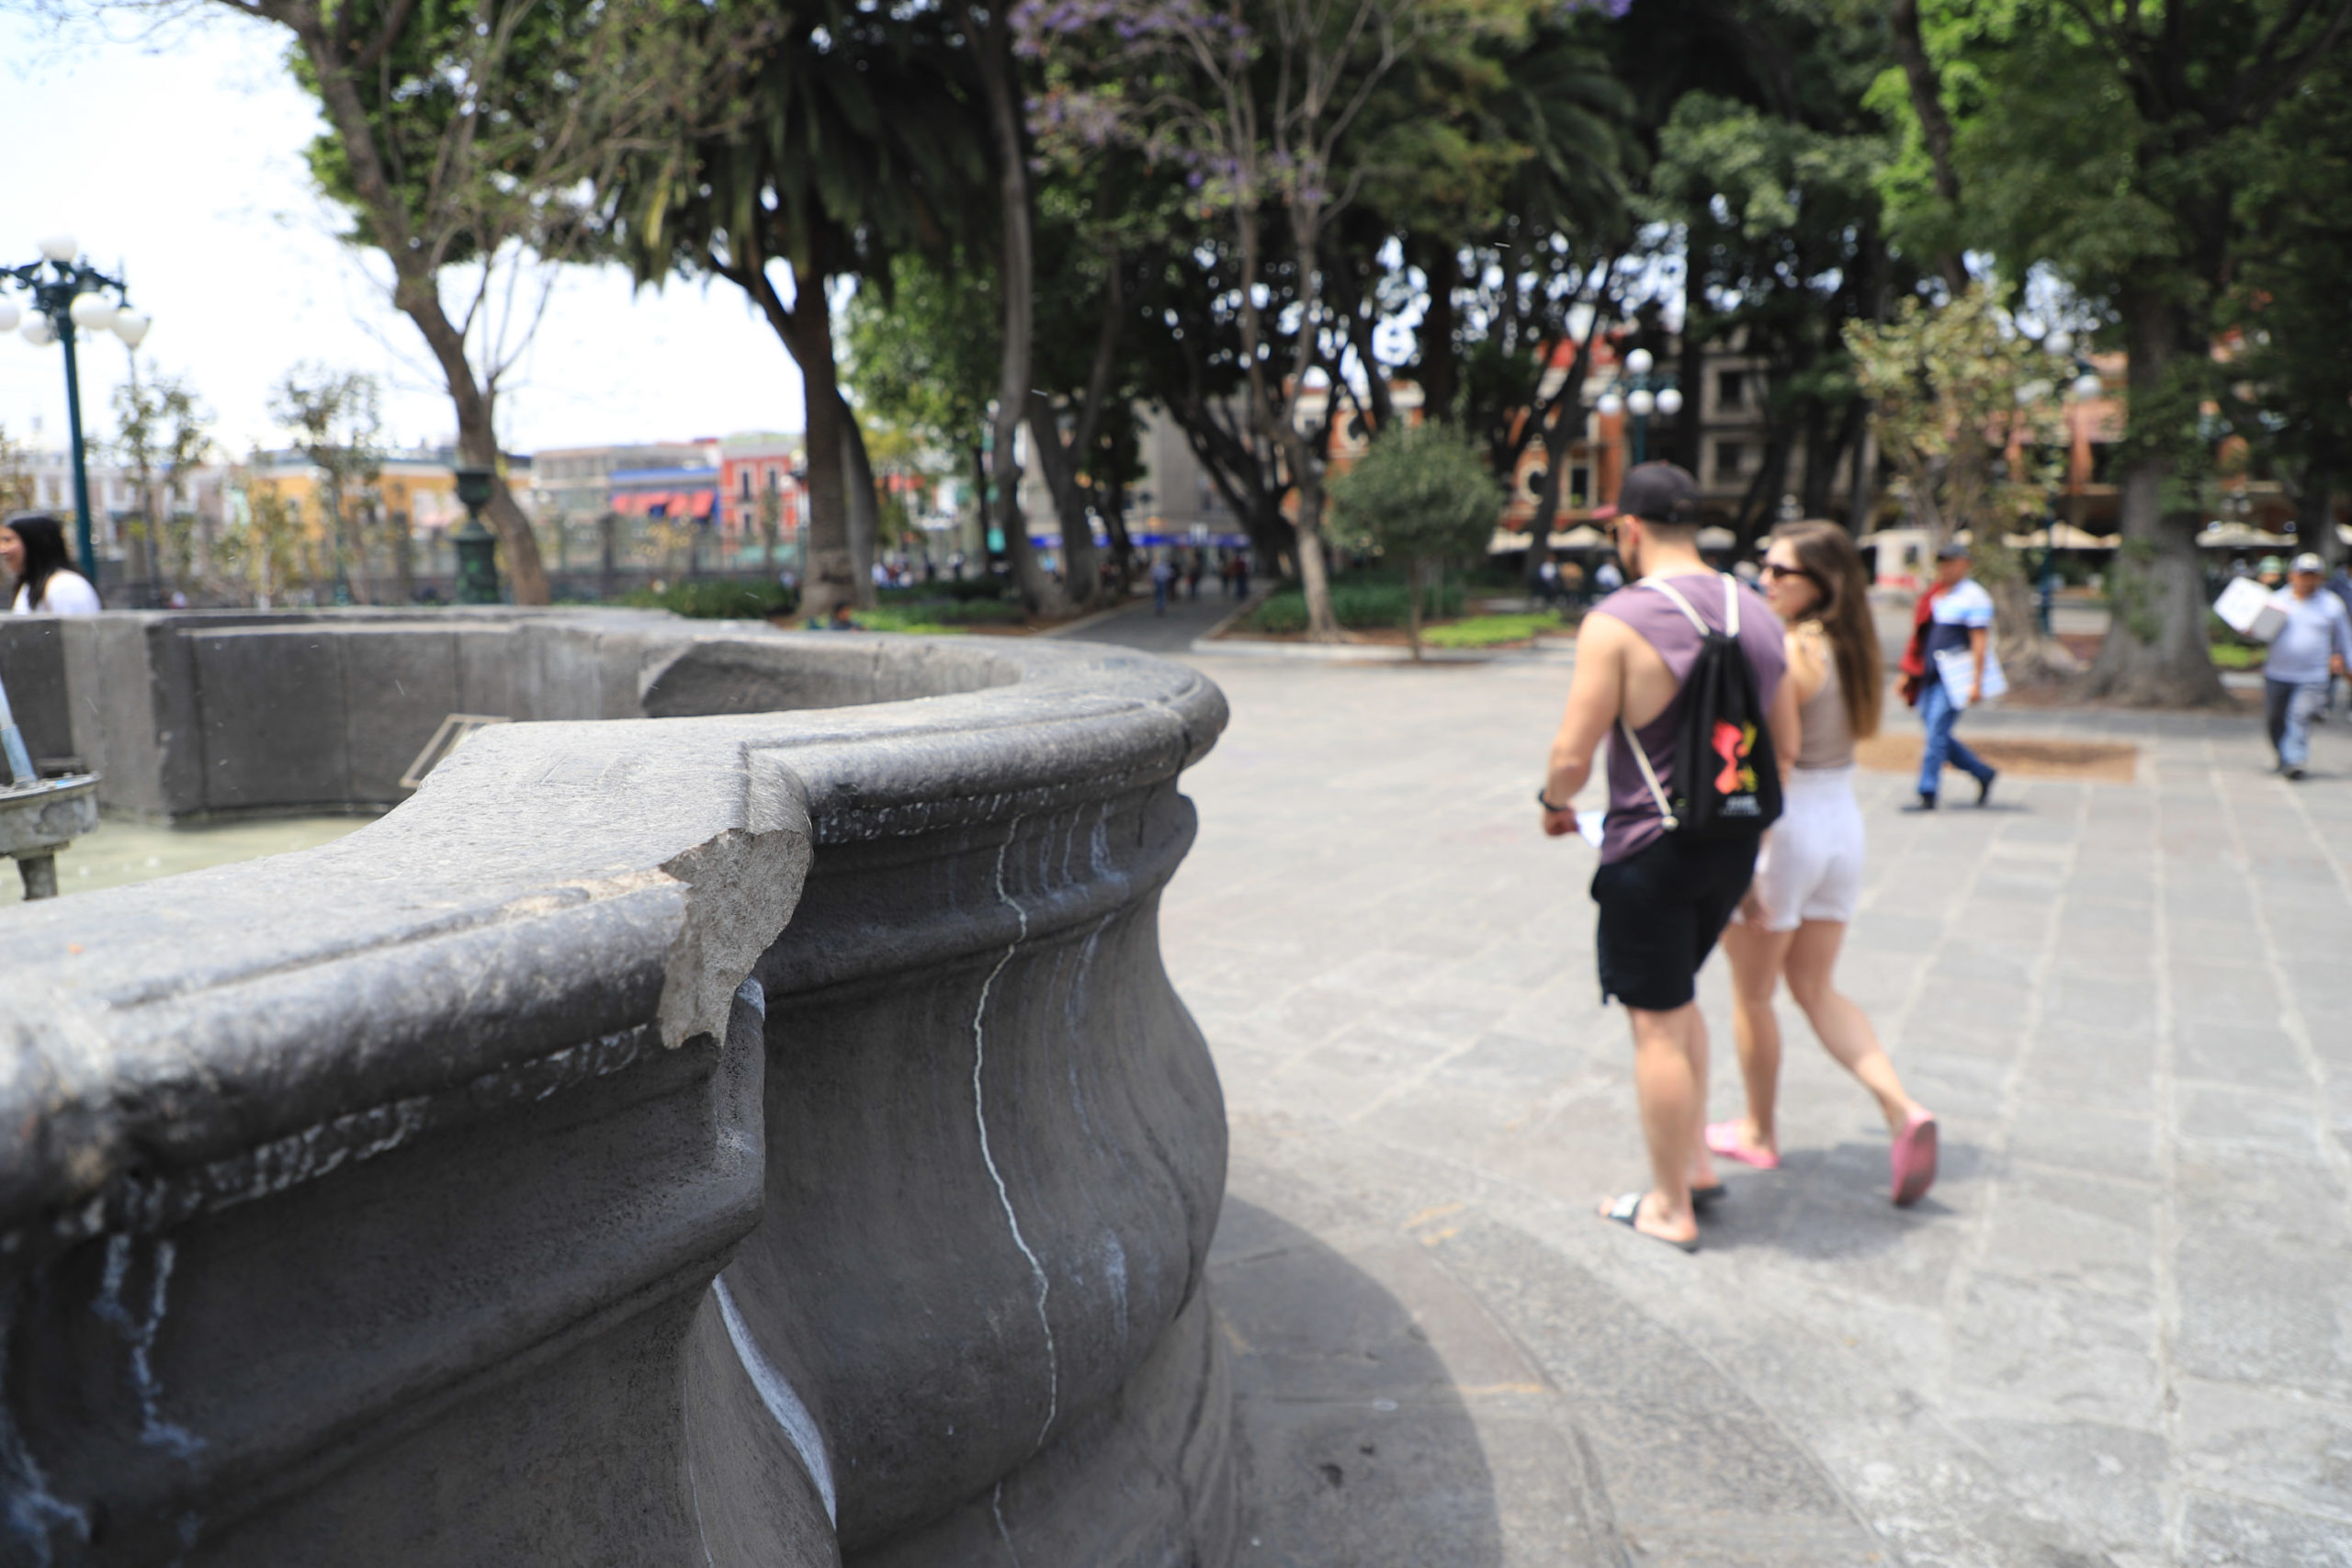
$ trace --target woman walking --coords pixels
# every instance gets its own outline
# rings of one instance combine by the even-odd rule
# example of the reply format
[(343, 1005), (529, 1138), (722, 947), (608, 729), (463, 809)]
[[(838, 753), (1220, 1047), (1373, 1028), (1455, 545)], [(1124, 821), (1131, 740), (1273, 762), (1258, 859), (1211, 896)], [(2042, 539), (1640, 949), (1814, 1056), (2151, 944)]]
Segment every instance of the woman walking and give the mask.
[(1897, 1205), (1914, 1204), (1930, 1189), (1937, 1170), (1937, 1126), (1930, 1113), (1907, 1095), (1861, 1009), (1834, 987), (1833, 973), (1845, 931), (1859, 901), (1865, 841), (1863, 821), (1852, 790), (1855, 742), (1878, 729), (1883, 675), (1861, 559), (1849, 534), (1831, 523), (1802, 522), (1781, 528), (1771, 539), (1764, 563), (1765, 596), (1787, 628), (1788, 677), (1799, 697), (1800, 739), (1781, 818), (1768, 832), (1747, 898), (1722, 940), (1733, 970), (1735, 1038), (1748, 1100), (1746, 1119), (1709, 1124), (1705, 1139), (1712, 1153), (1766, 1170), (1779, 1167), (1775, 1118), (1781, 1042), (1771, 1000), (1782, 976), (1825, 1048), (1874, 1095), (1893, 1136), (1891, 1195)]

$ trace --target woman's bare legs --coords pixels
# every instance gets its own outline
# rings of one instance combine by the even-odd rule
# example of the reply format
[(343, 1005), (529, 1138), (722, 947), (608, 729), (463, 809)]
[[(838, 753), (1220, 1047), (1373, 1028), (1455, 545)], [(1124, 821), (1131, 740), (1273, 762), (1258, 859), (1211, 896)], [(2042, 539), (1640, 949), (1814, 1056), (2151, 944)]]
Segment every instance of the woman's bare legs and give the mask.
[(1721, 939), (1733, 973), (1735, 1042), (1747, 1094), (1747, 1112), (1740, 1136), (1745, 1146), (1767, 1154), (1777, 1155), (1776, 1102), (1782, 1046), (1771, 1000), (1797, 931), (1772, 931), (1741, 919), (1727, 926)]
[[(1782, 965), (1792, 997), (1804, 1010), (1826, 1050), (1873, 1094), (1892, 1133), (1898, 1133), (1924, 1108), (1908, 1096), (1867, 1018), (1859, 1006), (1834, 988), (1833, 976), (1846, 925), (1841, 921), (1804, 920), (1788, 942)], [(1769, 1027), (1770, 989), (1762, 1005)], [(1737, 950), (1734, 948), (1735, 976), (1737, 972)], [(1742, 1034), (1743, 1065), (1747, 1046)]]

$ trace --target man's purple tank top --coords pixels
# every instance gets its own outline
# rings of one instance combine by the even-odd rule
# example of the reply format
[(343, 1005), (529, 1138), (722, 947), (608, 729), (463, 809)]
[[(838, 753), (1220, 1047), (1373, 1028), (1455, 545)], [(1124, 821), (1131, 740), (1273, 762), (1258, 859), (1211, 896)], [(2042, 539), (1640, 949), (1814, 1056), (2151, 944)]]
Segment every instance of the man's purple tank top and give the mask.
[[(1600, 853), (1602, 864), (1626, 859), (1657, 840), (1663, 831), (1661, 813), (1620, 729), (1611, 727), (1608, 758), (1609, 801)], [(1607, 595), (1590, 613), (1610, 615), (1635, 632), (1661, 656), (1678, 684), (1687, 679), (1702, 643), (1699, 630), (1665, 592), (1637, 582)], [(1769, 708), (1786, 667), (1782, 626), (1760, 595), (1738, 584), (1738, 638), (1755, 677), (1758, 701)], [(1653, 720), (1634, 731), (1662, 786), (1671, 790), (1682, 697), (1679, 692)], [(1667, 580), (1711, 629), (1725, 628), (1724, 578), (1713, 573), (1684, 573)]]

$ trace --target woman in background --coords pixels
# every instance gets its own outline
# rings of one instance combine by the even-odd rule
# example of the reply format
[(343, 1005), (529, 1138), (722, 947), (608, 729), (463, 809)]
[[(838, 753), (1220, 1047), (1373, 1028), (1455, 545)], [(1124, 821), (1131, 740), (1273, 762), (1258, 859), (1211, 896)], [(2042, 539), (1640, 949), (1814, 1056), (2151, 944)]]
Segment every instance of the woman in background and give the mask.
[(1894, 1202), (1905, 1206), (1924, 1196), (1935, 1179), (1938, 1139), (1933, 1115), (1907, 1095), (1861, 1009), (1834, 987), (1833, 973), (1845, 931), (1859, 905), (1865, 843), (1864, 825), (1852, 788), (1855, 742), (1877, 731), (1884, 678), (1862, 560), (1849, 535), (1833, 524), (1813, 521), (1783, 526), (1771, 538), (1763, 567), (1767, 600), (1787, 627), (1788, 676), (1799, 699), (1800, 739), (1781, 819), (1768, 831), (1749, 894), (1723, 941), (1733, 972), (1736, 1041), (1747, 1095), (1747, 1117), (1706, 1127), (1710, 1152), (1765, 1170), (1779, 1167), (1775, 1117), (1781, 1042), (1771, 1001), (1782, 976), (1825, 1048), (1874, 1095), (1893, 1137), (1891, 1184)]
[(70, 565), (62, 525), (57, 518), (43, 513), (18, 513), (0, 527), (0, 559), (17, 584), (13, 605), (14, 613), (72, 615), (96, 615), (102, 608), (95, 588)]

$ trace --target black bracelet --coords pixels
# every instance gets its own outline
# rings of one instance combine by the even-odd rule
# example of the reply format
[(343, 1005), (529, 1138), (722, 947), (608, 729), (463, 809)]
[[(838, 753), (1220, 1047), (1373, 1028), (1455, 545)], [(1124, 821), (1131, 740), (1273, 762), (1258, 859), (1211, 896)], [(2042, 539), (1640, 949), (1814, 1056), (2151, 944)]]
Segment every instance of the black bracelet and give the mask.
[(1573, 802), (1567, 805), (1556, 805), (1551, 802), (1545, 795), (1544, 786), (1540, 785), (1535, 797), (1545, 811), (1557, 814), (1574, 811)]

